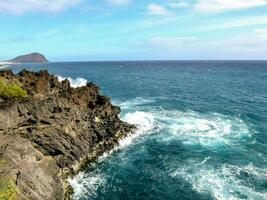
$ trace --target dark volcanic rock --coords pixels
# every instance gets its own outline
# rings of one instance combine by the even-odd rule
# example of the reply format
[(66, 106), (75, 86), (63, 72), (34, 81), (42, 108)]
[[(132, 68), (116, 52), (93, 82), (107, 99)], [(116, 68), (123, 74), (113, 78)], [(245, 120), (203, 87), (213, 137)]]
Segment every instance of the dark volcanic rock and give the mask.
[(68, 79), (60, 83), (56, 76), (51, 75), (46, 71), (41, 71), (37, 73), (24, 70), (17, 75), (13, 75), (12, 71), (0, 71), (0, 76), (10, 79), (15, 79), (21, 82), (24, 89), (28, 92), (29, 98), (22, 100), (16, 100), (0, 103), (0, 159), (5, 161), (5, 164), (0, 166), (0, 175), (12, 178), (15, 182), (18, 189), (18, 199), (67, 199), (71, 191), (66, 179), (69, 176), (74, 174), (86, 164), (105, 152), (110, 150), (118, 144), (118, 140), (124, 137), (134, 129), (134, 126), (128, 124), (120, 120), (118, 116), (120, 108), (112, 105), (109, 98), (100, 95), (98, 87), (92, 83), (88, 83), (87, 86), (76, 88), (71, 88)]
[(49, 61), (45, 58), (45, 56), (39, 53), (32, 53), (30, 54), (22, 55), (15, 58), (11, 60), (10, 61), (10, 62), (19, 63), (45, 63)]

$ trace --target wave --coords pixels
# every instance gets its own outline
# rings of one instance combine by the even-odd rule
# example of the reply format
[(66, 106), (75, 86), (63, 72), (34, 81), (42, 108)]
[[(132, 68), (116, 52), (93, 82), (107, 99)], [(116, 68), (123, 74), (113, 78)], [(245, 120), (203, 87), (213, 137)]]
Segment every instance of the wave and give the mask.
[(61, 82), (67, 79), (68, 81), (69, 79), (71, 87), (75, 88), (79, 87), (86, 86), (87, 82), (87, 80), (83, 78), (79, 77), (75, 79), (74, 79), (70, 77), (64, 77), (57, 75), (59, 81)]
[[(133, 134), (119, 142), (119, 146), (113, 152), (118, 149), (122, 149), (131, 145), (132, 146), (140, 142), (144, 142), (144, 136), (150, 134), (155, 134), (158, 143), (167, 143), (174, 140), (180, 141), (186, 146), (199, 145), (210, 150), (218, 151), (222, 150), (221, 146), (225, 147), (234, 146), (245, 140), (246, 141), (251, 138), (251, 131), (248, 125), (241, 119), (237, 117), (223, 115), (216, 113), (212, 113), (204, 114), (192, 111), (167, 110), (160, 107), (151, 106), (155, 102), (155, 98), (148, 99), (140, 98), (137, 98), (124, 102), (116, 104), (122, 108), (123, 113), (121, 116), (122, 120), (137, 126), (137, 131)], [(245, 171), (253, 176), (258, 176), (266, 177), (266, 171), (256, 168), (252, 165), (243, 167), (239, 167), (232, 165), (223, 165), (218, 169), (208, 165), (210, 157), (208, 157), (200, 162), (189, 160), (189, 164), (171, 172), (173, 177), (181, 177), (192, 184), (193, 189), (200, 193), (207, 193), (212, 194), (215, 199), (221, 200), (230, 199), (234, 200), (239, 198), (248, 197), (255, 197), (255, 199), (261, 199), (265, 193), (257, 192), (251, 187), (243, 183), (236, 175), (242, 171)], [(90, 197), (96, 195), (96, 191), (106, 184), (107, 177), (103, 176), (100, 171), (81, 173), (70, 182), (74, 189), (74, 199), (85, 196)], [(110, 154), (105, 154), (97, 160), (100, 162), (106, 159)]]
[(123, 108), (131, 108), (131, 109), (136, 106), (140, 105), (145, 106), (143, 105), (149, 104), (155, 102), (155, 99), (153, 98), (149, 98), (137, 97), (133, 99), (131, 99), (129, 100), (118, 104)]
[(162, 126), (169, 134), (169, 136), (162, 139), (166, 141), (171, 140), (178, 140), (182, 141), (186, 145), (199, 145), (209, 147), (207, 148), (213, 147), (218, 148), (218, 146), (222, 146), (229, 145), (239, 142), (246, 139), (251, 138), (251, 133), (246, 123), (242, 120), (238, 118), (230, 116), (226, 116), (221, 114), (215, 113), (203, 114), (192, 111), (185, 111), (185, 112), (174, 110), (170, 111), (164, 110), (164, 111), (155, 112), (156, 118)]
[(79, 199), (85, 196), (89, 197), (93, 197), (97, 196), (97, 189), (101, 186), (105, 185), (106, 184), (106, 180), (104, 176), (100, 173), (93, 172), (95, 173), (89, 172), (80, 172), (79, 174), (74, 177), (76, 178), (70, 179), (68, 180), (70, 184), (73, 188), (74, 189), (74, 193), (72, 197), (74, 199)]
[(192, 184), (193, 189), (199, 193), (210, 195), (214, 198), (218, 200), (230, 200), (246, 199), (263, 200), (267, 198), (267, 194), (266, 190), (262, 189), (256, 189), (253, 185), (253, 180), (259, 182), (266, 183), (267, 179), (267, 170), (265, 167), (264, 169), (256, 167), (251, 163), (245, 166), (237, 166), (228, 164), (224, 164), (217, 168), (206, 163), (211, 158), (209, 157), (201, 162), (193, 161), (189, 161), (186, 165), (179, 168), (170, 174), (173, 177), (183, 177), (184, 179)]
[(210, 113), (204, 114), (192, 111), (167, 110), (160, 107), (150, 106), (155, 102), (156, 98), (150, 98), (146, 99), (138, 97), (128, 101), (118, 104), (123, 109), (121, 110), (127, 109), (128, 113), (122, 115), (122, 119), (130, 123), (137, 124), (140, 126), (148, 126), (148, 121), (143, 116), (149, 117), (149, 119), (153, 119), (153, 126), (159, 132), (163, 132), (166, 134), (159, 134), (159, 138), (158, 141), (167, 142), (173, 140), (180, 140), (185, 145), (200, 145), (209, 148), (213, 148), (219, 150), (218, 146), (227, 146), (235, 144), (251, 138), (252, 132), (247, 124), (241, 119), (237, 117), (229, 116), (216, 113)]
[(146, 133), (146, 134), (150, 132), (154, 129), (155, 125), (155, 123), (154, 116), (150, 113), (142, 112), (136, 111), (138, 112), (130, 113), (127, 114), (121, 119), (128, 123), (133, 124), (137, 126), (137, 130), (131, 135), (119, 141), (119, 148), (122, 148), (131, 144), (133, 140), (137, 138), (141, 135)]
[(146, 116), (153, 120), (153, 126), (157, 128), (158, 132), (168, 132), (161, 137), (162, 141), (178, 140), (182, 141), (184, 145), (198, 145), (217, 148), (220, 146), (231, 145), (251, 138), (252, 132), (247, 124), (241, 119), (237, 117), (229, 116), (216, 113), (211, 113), (203, 114), (189, 110), (185, 111), (173, 110), (167, 110), (160, 107), (151, 106), (158, 98), (144, 98), (138, 97), (119, 104), (123, 111), (127, 110), (126, 114), (122, 115), (122, 119), (130, 123), (137, 124), (141, 126), (148, 126), (148, 121), (143, 117)]

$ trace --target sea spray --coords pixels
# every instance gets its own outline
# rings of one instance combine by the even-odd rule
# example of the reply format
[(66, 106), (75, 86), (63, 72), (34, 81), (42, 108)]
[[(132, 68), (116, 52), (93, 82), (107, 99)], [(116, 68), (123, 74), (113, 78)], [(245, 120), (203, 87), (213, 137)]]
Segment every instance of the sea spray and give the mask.
[(68, 81), (69, 79), (71, 87), (75, 88), (79, 87), (86, 86), (87, 82), (87, 80), (83, 78), (79, 77), (74, 79), (70, 77), (64, 77), (57, 75), (59, 81), (61, 82), (67, 79)]

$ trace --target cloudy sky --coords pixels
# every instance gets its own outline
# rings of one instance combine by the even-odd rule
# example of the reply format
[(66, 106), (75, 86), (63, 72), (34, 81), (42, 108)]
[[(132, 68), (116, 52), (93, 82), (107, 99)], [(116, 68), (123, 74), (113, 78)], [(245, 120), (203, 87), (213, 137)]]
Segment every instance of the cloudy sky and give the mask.
[(0, 0), (0, 60), (8, 59), (18, 55), (37, 51), (43, 53), (52, 61), (107, 60), (148, 60), (171, 59), (183, 60), (188, 59), (267, 59), (267, 0)]

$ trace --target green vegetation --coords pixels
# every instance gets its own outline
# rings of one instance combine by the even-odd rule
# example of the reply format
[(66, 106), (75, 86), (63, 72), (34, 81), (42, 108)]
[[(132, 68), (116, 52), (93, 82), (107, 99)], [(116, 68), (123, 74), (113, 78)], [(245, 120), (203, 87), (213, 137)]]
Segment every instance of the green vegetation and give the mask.
[(13, 180), (9, 178), (1, 178), (0, 176), (0, 200), (16, 200), (16, 186)]
[(5, 99), (23, 98), (26, 98), (27, 96), (27, 92), (21, 88), (18, 82), (19, 81), (11, 81), (0, 77), (0, 98)]
[[(15, 183), (11, 178), (7, 178), (0, 176), (0, 200), (16, 200), (16, 187)], [(5, 164), (5, 160), (0, 160), (0, 167)]]

